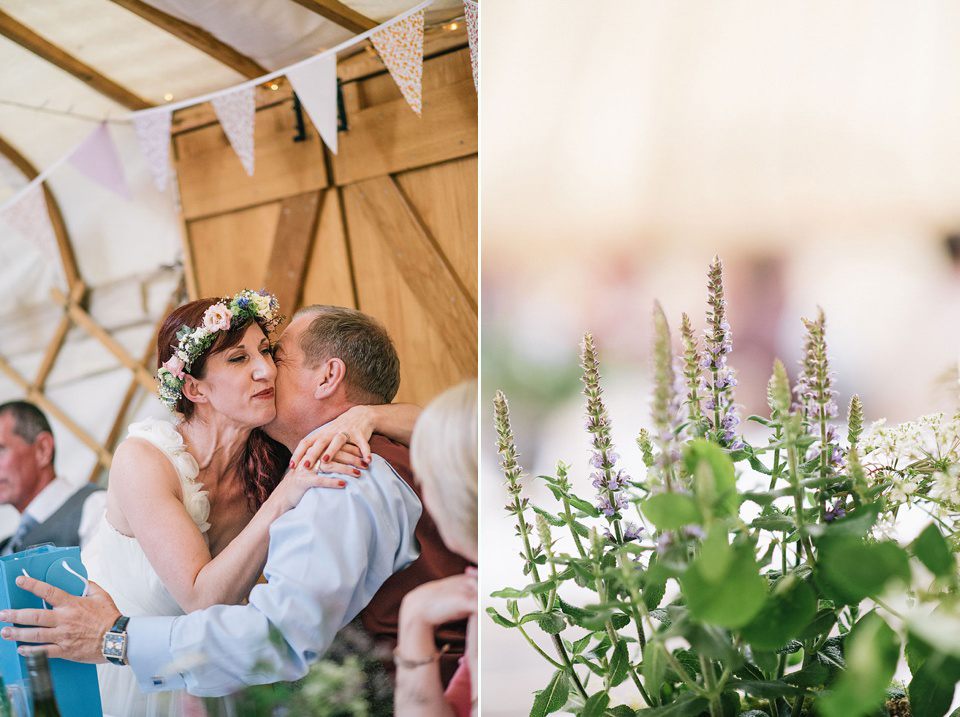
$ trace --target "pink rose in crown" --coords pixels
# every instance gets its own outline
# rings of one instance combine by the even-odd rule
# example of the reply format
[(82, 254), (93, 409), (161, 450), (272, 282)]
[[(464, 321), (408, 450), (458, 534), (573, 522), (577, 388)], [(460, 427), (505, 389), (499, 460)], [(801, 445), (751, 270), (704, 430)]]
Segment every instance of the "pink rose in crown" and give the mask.
[(181, 380), (185, 377), (184, 368), (184, 362), (175, 354), (162, 365), (172, 374), (172, 375)]
[(207, 309), (203, 317), (203, 326), (211, 331), (226, 330), (230, 328), (230, 324), (233, 314), (223, 303), (218, 303)]

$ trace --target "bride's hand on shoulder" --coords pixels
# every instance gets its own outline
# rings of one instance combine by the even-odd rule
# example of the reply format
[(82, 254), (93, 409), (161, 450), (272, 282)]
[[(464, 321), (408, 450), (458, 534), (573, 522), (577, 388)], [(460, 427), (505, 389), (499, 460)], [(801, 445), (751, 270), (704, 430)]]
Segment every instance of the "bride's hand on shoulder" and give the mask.
[(288, 511), (296, 506), (308, 489), (315, 487), (342, 489), (346, 486), (346, 481), (307, 469), (301, 466), (289, 471), (271, 495), (271, 498), (275, 500), (281, 513)]

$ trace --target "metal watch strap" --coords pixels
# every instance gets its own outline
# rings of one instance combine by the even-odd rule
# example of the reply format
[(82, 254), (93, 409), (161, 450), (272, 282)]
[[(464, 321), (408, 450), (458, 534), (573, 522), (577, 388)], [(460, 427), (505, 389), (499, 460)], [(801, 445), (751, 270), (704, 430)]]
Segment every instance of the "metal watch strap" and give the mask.
[[(115, 622), (111, 628), (107, 632), (107, 634), (113, 633), (124, 635), (124, 640), (126, 636), (126, 627), (130, 618), (127, 616), (120, 616)], [(113, 664), (122, 666), (125, 664), (122, 658), (111, 656), (104, 654), (104, 657)]]

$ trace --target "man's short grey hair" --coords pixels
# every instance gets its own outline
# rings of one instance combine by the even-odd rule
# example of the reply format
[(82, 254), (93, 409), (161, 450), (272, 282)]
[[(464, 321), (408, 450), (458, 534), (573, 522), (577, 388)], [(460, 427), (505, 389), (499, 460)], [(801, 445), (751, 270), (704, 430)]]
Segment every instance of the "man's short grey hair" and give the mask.
[(360, 404), (389, 404), (396, 395), (400, 381), (399, 359), (392, 341), (385, 327), (373, 317), (355, 309), (323, 305), (311, 305), (300, 309), (293, 317), (309, 316), (314, 318), (298, 339), (303, 354), (306, 368), (314, 368), (330, 358), (340, 358), (346, 366), (345, 380), (348, 400)]
[(35, 405), (26, 401), (11, 401), (0, 405), (0, 416), (10, 414), (13, 418), (13, 433), (28, 443), (33, 444), (39, 435), (44, 432), (53, 433), (46, 415)]

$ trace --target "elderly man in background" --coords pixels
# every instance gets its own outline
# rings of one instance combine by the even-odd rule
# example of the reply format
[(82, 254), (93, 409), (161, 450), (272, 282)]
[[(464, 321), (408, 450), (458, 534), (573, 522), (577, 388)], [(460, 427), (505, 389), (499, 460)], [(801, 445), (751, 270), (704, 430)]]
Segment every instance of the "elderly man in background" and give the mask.
[(12, 401), (0, 405), (0, 503), (12, 505), (21, 515), (19, 526), (14, 534), (0, 542), (0, 555), (9, 555), (37, 544), (52, 543), (58, 546), (84, 546), (91, 536), (105, 508), (105, 492), (96, 485), (88, 484), (78, 488), (62, 477), (57, 477), (54, 468), (55, 442), (48, 420), (41, 410), (27, 401)]

